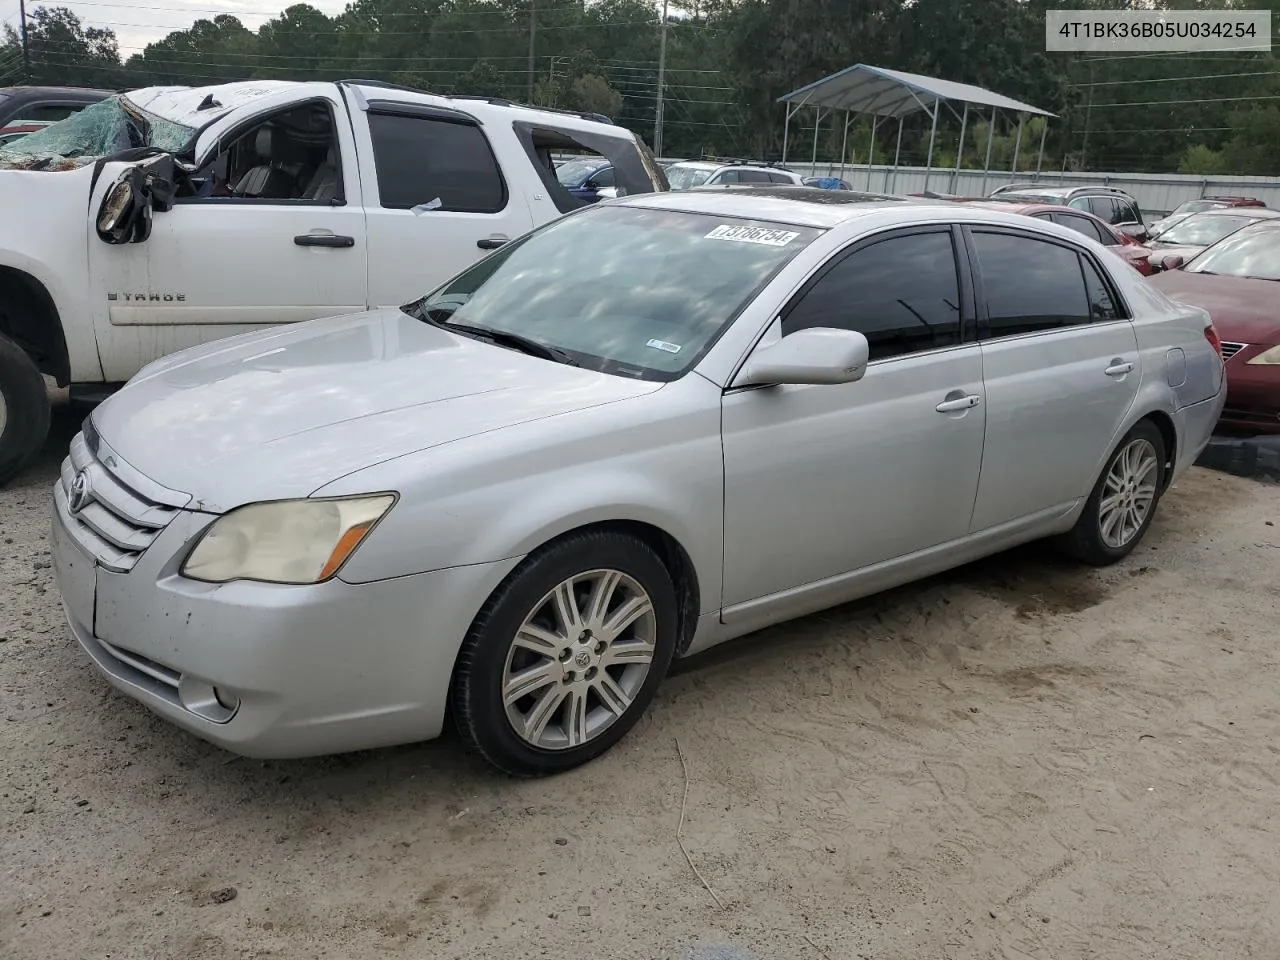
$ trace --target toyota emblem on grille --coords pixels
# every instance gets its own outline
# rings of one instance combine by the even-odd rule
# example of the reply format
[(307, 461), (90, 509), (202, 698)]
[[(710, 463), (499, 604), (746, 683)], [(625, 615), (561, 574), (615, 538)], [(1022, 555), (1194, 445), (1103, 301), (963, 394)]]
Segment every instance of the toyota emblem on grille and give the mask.
[(91, 498), (91, 488), (88, 472), (83, 470), (77, 473), (72, 483), (68, 498), (70, 511), (74, 514), (79, 513), (89, 502)]

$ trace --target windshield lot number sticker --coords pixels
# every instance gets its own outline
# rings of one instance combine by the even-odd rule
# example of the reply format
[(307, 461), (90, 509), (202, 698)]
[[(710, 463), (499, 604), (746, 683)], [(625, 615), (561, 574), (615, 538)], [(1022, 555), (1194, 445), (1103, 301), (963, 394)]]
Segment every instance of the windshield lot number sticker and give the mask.
[(651, 339), (647, 341), (647, 346), (656, 349), (673, 354), (678, 353), (681, 349), (681, 345), (672, 343), (658, 339)]
[(796, 232), (759, 227), (737, 226), (723, 224), (716, 227), (706, 235), (704, 239), (712, 239), (759, 244), (778, 247), (786, 246), (800, 235)]

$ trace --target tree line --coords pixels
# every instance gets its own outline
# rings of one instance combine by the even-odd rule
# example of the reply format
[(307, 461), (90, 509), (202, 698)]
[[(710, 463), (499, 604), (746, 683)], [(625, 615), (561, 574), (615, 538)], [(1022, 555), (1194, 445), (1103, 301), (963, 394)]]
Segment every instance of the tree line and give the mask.
[[(666, 156), (725, 155), (778, 158), (783, 148), (784, 110), (777, 97), (854, 63), (866, 63), (981, 86), (1056, 114), (1047, 124), (1044, 169), (1280, 175), (1280, 69), (1271, 53), (1208, 53), (1148, 55), (1050, 54), (1045, 51), (1043, 0), (686, 0), (667, 17), (662, 152)], [(484, 94), (604, 113), (654, 143), (662, 23), (654, 3), (636, 0), (355, 0), (334, 17), (300, 2), (252, 30), (229, 12), (206, 18), (135, 51), (123, 51), (110, 28), (87, 26), (69, 7), (39, 6), (28, 16), (28, 67), (24, 67), (20, 37), (10, 25), (0, 38), (0, 83), (69, 84), (122, 90), (153, 85), (205, 85), (243, 79), (378, 79), (443, 93)], [(932, 161), (947, 166), (983, 167), (990, 138), (993, 169), (1009, 169), (1018, 145), (1017, 169), (1036, 168), (1043, 120), (1028, 124), (1018, 138), (1015, 118), (972, 112), (960, 145), (960, 124), (943, 108)], [(802, 110), (787, 130), (788, 158), (834, 160), (891, 162), (898, 149), (898, 123), (865, 119), (828, 115), (816, 127), (813, 110)], [(900, 150), (902, 164), (925, 162), (931, 123), (921, 112), (905, 121)], [(1223, 1), (1178, 0), (1168, 7), (1223, 7)], [(1272, 8), (1280, 0), (1252, 1), (1247, 9)], [(1079, 8), (1114, 4), (1076, 0)]]

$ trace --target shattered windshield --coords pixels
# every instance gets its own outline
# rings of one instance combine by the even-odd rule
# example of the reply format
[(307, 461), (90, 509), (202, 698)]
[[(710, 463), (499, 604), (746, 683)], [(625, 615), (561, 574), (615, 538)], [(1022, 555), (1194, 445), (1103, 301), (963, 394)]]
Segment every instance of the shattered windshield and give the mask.
[(142, 110), (119, 95), (89, 106), (67, 118), (0, 147), (0, 166), (26, 168), (45, 167), (56, 169), (79, 166), (101, 157), (140, 147), (153, 147), (167, 151), (177, 151), (187, 144), (194, 132), (193, 128), (166, 120)]

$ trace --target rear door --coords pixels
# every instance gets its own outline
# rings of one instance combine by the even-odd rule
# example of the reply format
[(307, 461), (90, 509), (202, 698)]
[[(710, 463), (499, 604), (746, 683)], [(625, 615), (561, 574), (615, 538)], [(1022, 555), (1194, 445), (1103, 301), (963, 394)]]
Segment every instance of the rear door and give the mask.
[(973, 517), (974, 532), (1068, 505), (1091, 490), (1099, 463), (1112, 446), (1136, 395), (1140, 375), (1137, 341), (1125, 307), (1101, 266), (1085, 250), (1067, 242), (1008, 229), (977, 226), (964, 230), (975, 269), (986, 409), (986, 429), (981, 475)]
[(366, 111), (356, 114), (357, 133), (373, 155), (360, 168), (368, 235), (369, 299), (374, 306), (395, 306), (415, 299), (491, 251), (531, 230), (534, 222), (522, 183), (509, 184), (487, 132), (475, 118), (464, 112), (419, 103), (370, 100)]

